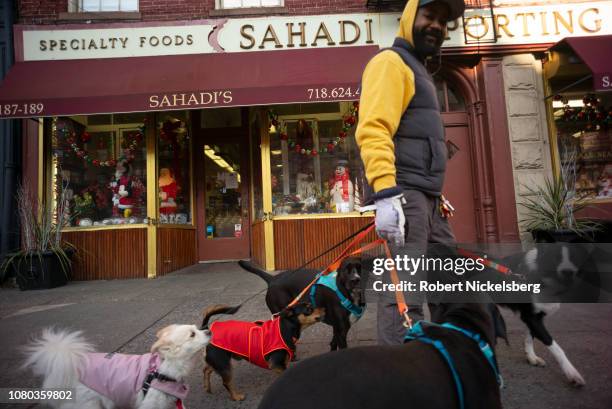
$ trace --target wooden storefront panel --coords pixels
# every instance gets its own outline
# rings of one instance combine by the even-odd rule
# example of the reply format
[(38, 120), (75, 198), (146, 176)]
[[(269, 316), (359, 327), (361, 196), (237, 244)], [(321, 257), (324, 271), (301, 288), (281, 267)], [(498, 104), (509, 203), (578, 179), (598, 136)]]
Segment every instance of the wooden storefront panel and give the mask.
[(161, 276), (196, 263), (196, 229), (172, 228), (158, 228), (157, 233), (157, 243), (158, 247), (157, 256), (157, 276)]
[(146, 228), (87, 231), (72, 231), (63, 233), (63, 239), (76, 247), (78, 251), (73, 263), (72, 280), (126, 279), (147, 277), (146, 266), (147, 245), (146, 240)]
[(264, 222), (257, 222), (252, 225), (251, 232), (251, 258), (253, 262), (260, 266), (264, 267), (266, 262), (265, 239)]
[[(280, 270), (299, 267), (305, 262), (319, 255), (358, 230), (362, 227), (372, 222), (373, 218), (359, 217), (349, 217), (345, 218), (329, 218), (274, 221), (275, 261), (275, 267)], [(347, 244), (341, 246), (310, 264), (309, 267), (318, 268), (326, 266), (343, 251)], [(377, 239), (373, 231), (367, 238), (365, 242), (369, 242)]]

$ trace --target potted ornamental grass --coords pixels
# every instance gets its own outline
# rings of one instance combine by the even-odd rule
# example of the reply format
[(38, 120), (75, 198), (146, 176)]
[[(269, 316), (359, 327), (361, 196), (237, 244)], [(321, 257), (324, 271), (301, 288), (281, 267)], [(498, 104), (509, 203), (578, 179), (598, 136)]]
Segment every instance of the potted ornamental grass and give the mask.
[(595, 234), (600, 229), (600, 224), (592, 220), (576, 218), (576, 214), (591, 205), (587, 197), (578, 195), (575, 188), (575, 154), (570, 154), (563, 163), (560, 174), (546, 179), (543, 186), (534, 187), (527, 187), (529, 194), (520, 205), (527, 210), (526, 214), (522, 222), (526, 230), (530, 232), (535, 242), (592, 242)]
[(72, 258), (75, 252), (73, 245), (61, 240), (62, 227), (67, 223), (68, 211), (68, 202), (65, 197), (66, 186), (63, 185), (58, 193), (55, 217), (30, 191), (26, 186), (20, 186), (16, 195), (20, 223), (22, 247), (19, 251), (9, 254), (0, 267), (0, 279), (4, 279), (11, 275), (15, 277), (20, 290), (43, 289), (53, 288), (66, 284), (71, 275), (72, 267)]

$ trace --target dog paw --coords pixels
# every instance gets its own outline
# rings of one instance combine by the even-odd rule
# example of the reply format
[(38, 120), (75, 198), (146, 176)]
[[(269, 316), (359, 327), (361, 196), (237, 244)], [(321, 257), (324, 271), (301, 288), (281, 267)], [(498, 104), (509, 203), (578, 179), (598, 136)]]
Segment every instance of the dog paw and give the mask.
[(531, 366), (544, 367), (546, 366), (546, 361), (538, 356), (527, 356), (527, 360)]
[(574, 370), (569, 370), (565, 372), (565, 375), (570, 384), (575, 387), (581, 387), (585, 385), (586, 385), (586, 383), (584, 379), (580, 373), (574, 368), (571, 368)]
[(245, 398), (245, 394), (242, 394), (237, 393), (233, 394), (232, 397), (231, 397), (233, 401), (243, 401)]

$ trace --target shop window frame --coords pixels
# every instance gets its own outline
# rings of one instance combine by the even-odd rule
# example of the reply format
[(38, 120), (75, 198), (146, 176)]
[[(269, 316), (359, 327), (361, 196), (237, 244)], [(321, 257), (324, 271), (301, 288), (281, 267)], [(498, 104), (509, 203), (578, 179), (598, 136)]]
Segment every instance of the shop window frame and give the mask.
[[(184, 224), (159, 223), (159, 204), (155, 199), (155, 213), (150, 213), (149, 197), (150, 182), (154, 179), (154, 198), (159, 197), (158, 174), (159, 173), (157, 131), (147, 128), (143, 142), (146, 148), (145, 162), (146, 174), (146, 203), (147, 213), (143, 216), (144, 222), (136, 224), (125, 224), (94, 226), (66, 226), (61, 229), (66, 232), (80, 232), (119, 229), (130, 229), (139, 228), (144, 229), (152, 225), (163, 228), (169, 228), (196, 229), (194, 214), (194, 201), (195, 189), (193, 174), (193, 140), (191, 116), (188, 110), (188, 117), (187, 125), (190, 137), (189, 141), (190, 203), (190, 223)], [(56, 201), (54, 192), (55, 186), (55, 181), (52, 139), (52, 125), (53, 117), (41, 118), (42, 122), (40, 129), (38, 189), (39, 196), (43, 201), (46, 212), (55, 212)], [(148, 123), (156, 124), (158, 112), (143, 113)], [(129, 124), (114, 124), (118, 131), (130, 129)], [(106, 125), (92, 125), (91, 128), (104, 129)], [(150, 162), (150, 155), (154, 155), (154, 164), (152, 168)], [(154, 176), (150, 178), (149, 174), (153, 168)], [(153, 148), (149, 147), (150, 141), (154, 141)], [(149, 135), (150, 131), (154, 133), (153, 139)]]
[[(42, 141), (40, 147), (43, 153), (39, 157), (39, 169), (43, 169), (39, 173), (39, 197), (43, 198), (44, 211), (54, 213), (56, 208), (55, 181), (56, 175), (54, 172), (55, 164), (55, 160), (53, 156), (53, 146), (52, 123), (55, 117), (43, 118), (42, 134), (41, 137)], [(148, 213), (143, 216), (143, 222), (131, 224), (102, 225), (94, 226), (66, 226), (62, 227), (62, 231), (67, 232), (80, 232), (119, 229), (147, 229), (149, 216)], [(96, 125), (88, 126), (88, 130), (100, 131), (107, 130), (110, 128), (117, 131), (118, 136), (122, 130), (133, 130), (135, 124), (123, 123), (122, 124)], [(147, 173), (144, 179), (147, 190), (145, 191), (146, 201), (145, 208), (148, 208), (148, 159), (149, 151), (148, 140), (146, 132), (143, 141), (146, 150), (145, 157), (145, 168)], [(149, 113), (143, 113), (147, 122), (152, 119)]]
[(130, 13), (139, 12), (140, 6), (140, 1), (136, 0), (136, 9), (122, 9), (122, 3), (126, 4), (126, 0), (115, 0), (119, 3), (117, 9), (107, 10), (102, 10), (102, 5), (105, 0), (97, 0), (99, 6), (97, 10), (84, 10), (84, 0), (70, 0), (68, 4), (68, 12), (79, 13)]
[[(548, 98), (545, 105), (549, 132), (549, 137), (551, 154), (552, 168), (555, 177), (561, 177), (562, 155), (559, 144), (559, 132), (566, 132), (566, 130), (558, 128), (554, 115), (555, 109), (560, 109), (553, 107), (553, 98)], [(586, 203), (594, 205), (604, 204), (608, 204), (612, 203), (612, 198), (602, 197), (589, 197), (584, 199)], [(580, 99), (585, 92), (592, 93), (596, 95), (598, 94), (594, 92), (590, 92), (588, 89), (583, 91), (568, 91), (567, 94), (573, 94), (570, 99)], [(548, 96), (552, 91), (549, 81), (546, 81), (546, 92)], [(576, 165), (580, 164), (577, 161)]]
[[(159, 202), (156, 198), (155, 213), (155, 219), (151, 221), (159, 228), (184, 229), (188, 229), (192, 230), (197, 229), (195, 213), (195, 193), (194, 171), (193, 158), (194, 154), (193, 149), (194, 130), (193, 123), (194, 118), (193, 111), (189, 110), (185, 110), (186, 114), (186, 125), (188, 130), (189, 140), (188, 152), (189, 162), (189, 172), (190, 178), (189, 182), (190, 196), (189, 200), (190, 218), (190, 223), (181, 224), (171, 223), (160, 223), (160, 207)], [(159, 137), (157, 127), (158, 121), (160, 121), (162, 115), (167, 115), (169, 112), (155, 112), (151, 122), (156, 125), (154, 138), (155, 142), (155, 192), (155, 197), (159, 199), (159, 186), (158, 182), (160, 166), (159, 163)], [(196, 118), (199, 122), (199, 117)]]
[[(306, 213), (283, 215), (274, 215), (274, 208), (272, 208), (271, 213), (266, 216), (272, 220), (291, 220), (312, 219), (335, 218), (364, 217), (372, 217), (373, 211), (363, 212), (355, 210), (345, 213), (318, 213), (310, 214)], [(349, 105), (354, 101), (338, 101), (339, 111), (331, 113), (309, 114), (279, 115), (278, 119), (280, 122), (285, 121), (297, 121), (301, 119), (310, 120), (316, 120), (317, 122), (328, 121), (342, 121), (344, 114), (349, 111)], [(270, 158), (265, 159), (263, 155), (271, 156), (271, 139), (279, 136), (271, 136), (268, 129), (269, 141), (267, 150), (262, 150), (262, 160), (270, 160)], [(272, 169), (270, 166), (267, 173), (265, 171), (263, 177), (271, 181), (272, 173)], [(272, 196), (269, 197), (271, 202)], [(264, 195), (267, 193), (264, 190)], [(270, 195), (273, 195), (270, 190)]]
[(215, 0), (215, 10), (223, 11), (240, 10), (244, 11), (245, 10), (250, 10), (250, 9), (254, 10), (274, 8), (285, 8), (285, 0), (278, 0), (279, 4), (271, 5), (263, 5), (262, 0), (258, 0), (260, 5), (250, 5), (244, 6), (244, 0), (240, 0), (241, 6), (237, 7), (225, 7), (225, 0)]

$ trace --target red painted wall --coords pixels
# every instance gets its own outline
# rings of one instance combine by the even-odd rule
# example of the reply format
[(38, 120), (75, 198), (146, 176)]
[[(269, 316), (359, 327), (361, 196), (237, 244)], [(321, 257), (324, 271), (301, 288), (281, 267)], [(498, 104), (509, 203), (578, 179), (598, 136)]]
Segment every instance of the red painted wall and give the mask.
[[(143, 21), (168, 20), (188, 20), (210, 18), (210, 10), (214, 10), (215, 0), (140, 0), (139, 10)], [(350, 12), (366, 12), (366, 0), (285, 0), (285, 14), (293, 15), (312, 14), (328, 14)], [(19, 16), (18, 23), (23, 24), (55, 24), (59, 14), (68, 11), (68, 0), (19, 0)]]

